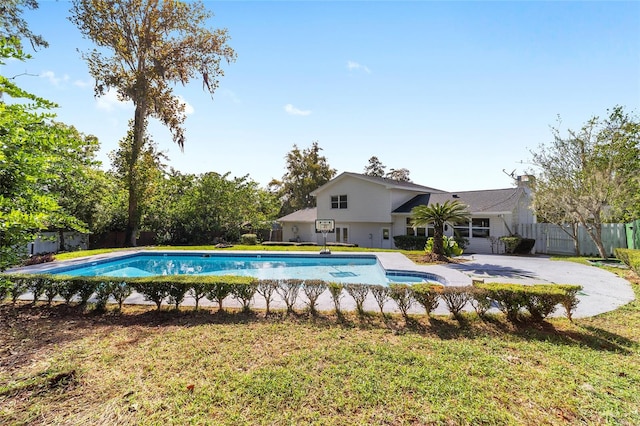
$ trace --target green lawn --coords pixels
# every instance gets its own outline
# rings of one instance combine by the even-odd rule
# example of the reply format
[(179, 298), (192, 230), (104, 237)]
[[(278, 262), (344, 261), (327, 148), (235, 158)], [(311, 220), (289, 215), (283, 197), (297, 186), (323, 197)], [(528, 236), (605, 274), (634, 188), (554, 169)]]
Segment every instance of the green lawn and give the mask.
[[(121, 313), (110, 311), (104, 316), (61, 306), (0, 305), (0, 424), (129, 424), (144, 425), (223, 424), (227, 425), (354, 424), (527, 424), (640, 424), (640, 304), (637, 300), (611, 313), (570, 323), (564, 319), (552, 319), (541, 327), (526, 325), (515, 328), (498, 316), (484, 322), (470, 313), (462, 325), (447, 317), (413, 316), (408, 323), (396, 315), (382, 319), (378, 313), (340, 318), (329, 312), (315, 318), (303, 313), (288, 317), (281, 313), (265, 318), (263, 313), (217, 312), (210, 310), (152, 311), (150, 307), (129, 306)], [(628, 271), (617, 271), (633, 281), (637, 297), (640, 293), (639, 278)]]

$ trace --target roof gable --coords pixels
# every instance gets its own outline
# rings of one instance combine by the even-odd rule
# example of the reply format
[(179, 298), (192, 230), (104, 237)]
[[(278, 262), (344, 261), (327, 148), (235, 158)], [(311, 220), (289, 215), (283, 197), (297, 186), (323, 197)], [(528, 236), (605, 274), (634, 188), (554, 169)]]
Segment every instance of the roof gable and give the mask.
[(387, 189), (396, 189), (420, 192), (424, 193), (428, 192), (435, 193), (441, 193), (445, 191), (420, 185), (410, 182), (399, 181), (382, 177), (372, 176), (357, 173), (347, 172), (343, 172), (338, 176), (310, 193), (313, 196), (317, 196), (318, 193), (328, 189), (336, 183), (342, 180), (351, 178), (352, 179), (358, 179), (380, 185), (384, 186)]

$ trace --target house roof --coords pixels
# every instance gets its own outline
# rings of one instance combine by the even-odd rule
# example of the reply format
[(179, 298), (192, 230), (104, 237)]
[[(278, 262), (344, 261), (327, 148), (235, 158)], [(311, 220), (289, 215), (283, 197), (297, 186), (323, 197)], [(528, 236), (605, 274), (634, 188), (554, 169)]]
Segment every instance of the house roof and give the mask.
[(318, 192), (322, 191), (335, 184), (335, 183), (348, 177), (356, 178), (384, 186), (388, 189), (398, 189), (422, 192), (439, 193), (444, 191), (437, 189), (416, 184), (412, 182), (399, 181), (382, 177), (372, 176), (350, 172), (343, 172), (338, 176), (310, 193), (312, 196), (316, 196)]
[(310, 223), (314, 223), (317, 218), (317, 208), (313, 207), (299, 210), (277, 219), (278, 222), (287, 222)]
[(399, 207), (395, 209), (392, 213), (410, 213), (415, 206), (433, 204), (437, 203), (442, 204), (446, 201), (452, 201), (456, 200), (468, 206), (468, 210), (472, 213), (493, 213), (510, 212), (514, 210), (520, 198), (524, 191), (522, 187), (490, 190), (464, 191), (444, 193), (422, 194), (416, 196)]

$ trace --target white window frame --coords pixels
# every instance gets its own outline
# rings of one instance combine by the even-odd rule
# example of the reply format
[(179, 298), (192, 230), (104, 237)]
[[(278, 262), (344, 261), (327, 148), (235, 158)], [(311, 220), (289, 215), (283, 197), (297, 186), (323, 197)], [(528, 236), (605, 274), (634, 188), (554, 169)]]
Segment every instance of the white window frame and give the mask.
[[(331, 209), (347, 209), (348, 207), (348, 199), (347, 194), (341, 194), (339, 195), (333, 195), (330, 197), (331, 205)], [(335, 202), (335, 206), (334, 208), (334, 204)]]

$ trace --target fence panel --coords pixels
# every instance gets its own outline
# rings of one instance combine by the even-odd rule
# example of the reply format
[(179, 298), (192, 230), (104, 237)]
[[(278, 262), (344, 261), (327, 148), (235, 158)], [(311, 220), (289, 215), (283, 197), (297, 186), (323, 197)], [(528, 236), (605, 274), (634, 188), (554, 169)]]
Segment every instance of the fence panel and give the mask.
[(640, 219), (639, 219), (625, 225), (626, 231), (627, 247), (631, 249), (640, 249)]
[[(536, 253), (547, 254), (574, 255), (576, 254), (575, 242), (571, 236), (572, 231), (570, 226), (561, 227), (557, 225), (546, 223), (537, 223), (533, 224), (525, 224), (519, 225), (516, 232), (520, 235), (526, 238), (534, 238), (536, 242), (534, 249)], [(602, 224), (602, 238), (604, 247), (607, 253), (612, 257), (614, 253), (614, 249), (620, 247), (627, 248), (627, 240), (624, 224)], [(595, 256), (599, 255), (596, 245), (589, 236), (587, 230), (582, 226), (578, 226), (578, 234), (579, 255)]]
[[(27, 245), (27, 253), (33, 255), (47, 253), (55, 253), (59, 251), (60, 245), (59, 236), (58, 232), (41, 232), (35, 240)], [(70, 251), (88, 248), (88, 235), (73, 231), (64, 231), (64, 242), (65, 250)]]

